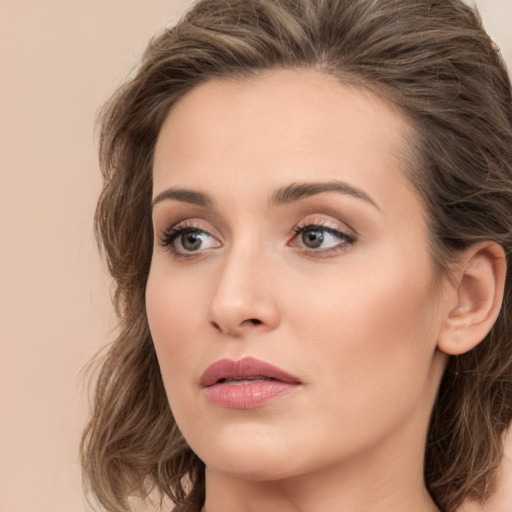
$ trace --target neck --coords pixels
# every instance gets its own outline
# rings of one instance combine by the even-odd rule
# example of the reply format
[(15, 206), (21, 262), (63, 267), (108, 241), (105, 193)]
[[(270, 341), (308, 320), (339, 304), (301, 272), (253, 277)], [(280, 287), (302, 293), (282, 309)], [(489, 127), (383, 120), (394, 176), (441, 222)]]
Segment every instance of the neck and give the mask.
[(271, 512), (330, 512), (337, 510), (352, 512), (440, 512), (423, 484), (423, 447), (416, 444), (416, 450), (395, 450), (391, 452), (385, 448), (378, 454), (369, 448), (368, 454), (340, 465), (309, 472), (304, 475), (273, 481), (247, 480), (206, 468), (206, 502), (202, 512), (259, 512), (263, 510)]

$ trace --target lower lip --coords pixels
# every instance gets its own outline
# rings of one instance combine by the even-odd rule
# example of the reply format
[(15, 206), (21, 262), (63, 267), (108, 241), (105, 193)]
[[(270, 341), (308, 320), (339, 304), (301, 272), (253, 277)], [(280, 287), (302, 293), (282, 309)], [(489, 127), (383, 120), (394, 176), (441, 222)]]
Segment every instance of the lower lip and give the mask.
[(299, 388), (300, 384), (296, 383), (289, 383), (273, 380), (264, 381), (237, 385), (222, 383), (218, 383), (203, 389), (209, 401), (218, 406), (230, 409), (253, 409), (261, 407), (271, 403), (293, 392)]

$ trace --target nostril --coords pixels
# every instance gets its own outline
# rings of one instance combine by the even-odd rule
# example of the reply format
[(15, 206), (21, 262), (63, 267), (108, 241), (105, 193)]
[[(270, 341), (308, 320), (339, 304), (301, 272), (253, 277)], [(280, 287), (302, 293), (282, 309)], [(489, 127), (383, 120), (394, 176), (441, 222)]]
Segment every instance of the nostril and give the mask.
[(214, 321), (211, 321), (210, 324), (213, 328), (219, 332), (224, 332), (228, 333), (228, 332), (233, 334), (238, 331), (239, 328), (243, 328), (244, 324), (246, 326), (253, 325), (255, 326), (264, 324), (262, 323), (264, 322), (256, 318), (250, 318), (245, 320), (239, 324), (232, 330), (228, 324), (224, 326)]

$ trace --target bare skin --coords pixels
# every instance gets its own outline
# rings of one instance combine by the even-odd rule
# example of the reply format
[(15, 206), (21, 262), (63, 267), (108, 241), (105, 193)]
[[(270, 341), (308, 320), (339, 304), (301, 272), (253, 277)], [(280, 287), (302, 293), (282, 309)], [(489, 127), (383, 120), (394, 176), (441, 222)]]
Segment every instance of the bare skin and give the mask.
[[(448, 354), (468, 350), (492, 324), (495, 300), (487, 296), (500, 293), (493, 281), (502, 274), (499, 249), (485, 243), (468, 253), (455, 278), (459, 286), (437, 285), (429, 252), (425, 213), (421, 200), (405, 176), (403, 155), (410, 130), (402, 116), (373, 94), (312, 71), (273, 71), (248, 81), (210, 81), (192, 90), (171, 110), (158, 138), (154, 163), (153, 218), (155, 245), (146, 296), (148, 318), (168, 397), (175, 419), (191, 447), (206, 464), (206, 501), (203, 512), (344, 512), (437, 512), (423, 482), (424, 444), (429, 417)], [(213, 404), (200, 380), (208, 366), (221, 359), (238, 360), (249, 356), (269, 363), (297, 377), (294, 390), (264, 405), (246, 408)], [(486, 308), (487, 324), (471, 330), (471, 313)]]

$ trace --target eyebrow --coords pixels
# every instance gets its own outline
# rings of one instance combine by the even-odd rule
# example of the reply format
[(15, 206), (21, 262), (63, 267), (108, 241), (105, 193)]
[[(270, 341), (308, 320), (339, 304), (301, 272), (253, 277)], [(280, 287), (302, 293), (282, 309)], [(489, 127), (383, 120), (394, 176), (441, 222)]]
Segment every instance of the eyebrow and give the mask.
[(272, 195), (270, 202), (270, 206), (278, 206), (298, 201), (305, 198), (327, 192), (335, 192), (351, 196), (364, 201), (370, 204), (380, 211), (380, 209), (376, 202), (364, 191), (345, 182), (336, 180), (317, 183), (294, 183), (279, 189)]
[(175, 189), (169, 188), (157, 195), (153, 200), (151, 206), (152, 209), (159, 203), (165, 200), (174, 200), (188, 203), (207, 208), (214, 208), (214, 201), (208, 195), (204, 193), (186, 189)]
[[(317, 182), (293, 183), (287, 186), (280, 188), (272, 194), (269, 203), (270, 207), (275, 207), (299, 201), (299, 200), (326, 192), (335, 192), (351, 196), (364, 201), (370, 204), (380, 211), (379, 205), (365, 192), (343, 181), (334, 180), (326, 182)], [(151, 209), (157, 204), (165, 200), (174, 200), (212, 209), (215, 209), (215, 201), (206, 193), (191, 190), (178, 188), (179, 189), (170, 188), (161, 192), (153, 199)]]

